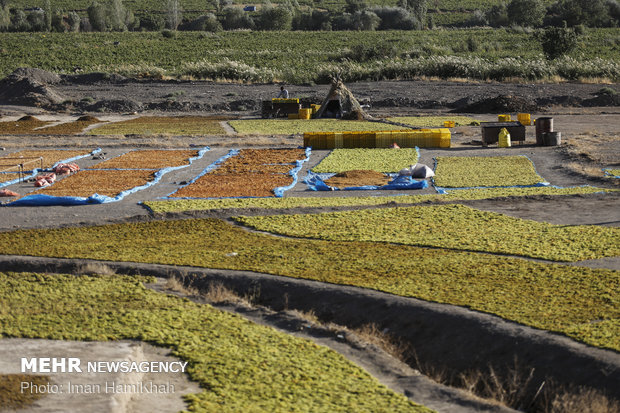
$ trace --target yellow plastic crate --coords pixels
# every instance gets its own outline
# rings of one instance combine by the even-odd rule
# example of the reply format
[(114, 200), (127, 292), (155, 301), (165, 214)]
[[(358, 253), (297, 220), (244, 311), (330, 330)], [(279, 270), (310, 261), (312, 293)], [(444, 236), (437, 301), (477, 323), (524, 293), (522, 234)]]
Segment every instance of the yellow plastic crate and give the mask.
[(498, 121), (501, 122), (510, 122), (511, 120), (511, 115), (507, 114), (500, 114), (502, 115), (498, 115)]
[(519, 122), (523, 125), (525, 126), (529, 126), (532, 125), (531, 119), (531, 115), (528, 113), (518, 113), (517, 117)]
[(272, 103), (299, 103), (299, 98), (286, 98), (288, 99), (282, 98), (272, 98)]
[(298, 110), (298, 118), (301, 119), (307, 120), (311, 119), (311, 117), (312, 109), (308, 109), (304, 108)]

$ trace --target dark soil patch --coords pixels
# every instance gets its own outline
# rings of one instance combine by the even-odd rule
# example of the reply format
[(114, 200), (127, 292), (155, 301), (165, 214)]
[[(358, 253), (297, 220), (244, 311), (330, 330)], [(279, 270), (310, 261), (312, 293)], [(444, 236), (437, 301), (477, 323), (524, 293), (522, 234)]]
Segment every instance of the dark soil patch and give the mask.
[(502, 95), (492, 98), (486, 98), (465, 106), (458, 109), (459, 112), (470, 113), (499, 113), (532, 112), (537, 110), (538, 106), (534, 100), (519, 96)]

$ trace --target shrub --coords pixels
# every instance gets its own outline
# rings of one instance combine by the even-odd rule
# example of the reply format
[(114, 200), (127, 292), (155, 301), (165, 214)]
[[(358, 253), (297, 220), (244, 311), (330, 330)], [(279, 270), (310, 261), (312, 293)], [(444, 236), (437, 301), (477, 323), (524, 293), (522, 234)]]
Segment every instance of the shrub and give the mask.
[(536, 27), (541, 25), (547, 9), (541, 0), (512, 0), (508, 5), (506, 10), (508, 18), (511, 24), (529, 27)]
[(396, 57), (398, 54), (398, 48), (394, 45), (383, 43), (378, 44), (357, 44), (352, 47), (350, 53), (345, 53), (344, 58), (357, 62), (365, 62), (369, 61)]
[(13, 14), (11, 18), (11, 30), (20, 32), (23, 31), (30, 31), (30, 24), (27, 19), (27, 17), (24, 11), (20, 9), (21, 10), (16, 10)]
[(490, 26), (495, 27), (501, 27), (508, 26), (510, 22), (508, 16), (507, 7), (505, 3), (499, 3), (501, 4), (495, 5), (488, 10), (485, 16)]
[(219, 79), (228, 80), (239, 80), (247, 82), (272, 82), (277, 78), (279, 74), (267, 68), (259, 68), (235, 61), (232, 61), (225, 58), (221, 62), (213, 63), (206, 60), (195, 62), (185, 63), (181, 70), (182, 74), (198, 79), (204, 79), (215, 80)]
[(489, 24), (485, 13), (478, 9), (472, 13), (472, 17), (464, 23), (464, 26), (469, 27), (481, 27), (488, 26)]
[(373, 31), (380, 25), (381, 19), (374, 13), (371, 11), (366, 10), (362, 11), (358, 11), (353, 14), (351, 18), (353, 27), (355, 30), (368, 31)]
[(68, 26), (68, 30), (71, 32), (78, 32), (80, 28), (81, 18), (76, 12), (72, 11), (67, 14), (66, 22)]
[(165, 28), (165, 23), (163, 17), (159, 15), (152, 14), (148, 14), (141, 17), (140, 22), (139, 28), (148, 31), (160, 31)]
[(316, 31), (323, 30), (330, 31), (332, 27), (330, 13), (326, 11), (313, 10), (310, 12), (299, 12), (294, 14), (292, 21), (292, 26), (293, 30), (309, 30)]
[(560, 0), (551, 6), (548, 19), (544, 22), (551, 25), (560, 26), (564, 21), (570, 27), (583, 24), (589, 27), (601, 27), (610, 25), (610, 10), (607, 6), (604, 0)]
[(245, 12), (242, 9), (234, 7), (226, 7), (223, 11), (223, 15), (220, 22), (225, 30), (248, 29), (253, 29), (255, 26), (253, 19)]
[(27, 14), (27, 20), (30, 27), (30, 31), (34, 31), (36, 32), (43, 31), (47, 31), (47, 26), (45, 17), (45, 13), (41, 11), (35, 11)]
[(381, 21), (377, 29), (380, 30), (413, 30), (420, 29), (422, 24), (406, 9), (398, 7), (378, 7), (373, 9), (373, 12), (379, 17)]
[(184, 23), (179, 26), (179, 30), (194, 31), (201, 31), (216, 32), (222, 30), (222, 26), (221, 25), (214, 14), (208, 13), (188, 22)]
[(289, 8), (282, 5), (275, 7), (268, 5), (260, 9), (258, 17), (258, 28), (261, 30), (290, 30), (292, 27), (292, 14)]
[(345, 0), (345, 4), (344, 11), (347, 13), (352, 14), (363, 11), (369, 8), (368, 2), (365, 0)]
[(577, 44), (577, 39), (578, 37), (574, 29), (563, 27), (549, 27), (540, 32), (536, 36), (540, 42), (544, 53), (547, 59), (551, 60), (567, 54), (576, 48)]
[(0, 3), (0, 31), (7, 31), (9, 28), (11, 24), (11, 15), (10, 10), (8, 4)]
[(51, 21), (52, 31), (57, 32), (67, 32), (69, 29), (68, 25), (64, 22), (64, 19), (62, 14), (58, 13), (54, 13)]
[(107, 29), (106, 12), (105, 7), (98, 2), (94, 1), (87, 9), (88, 18), (93, 31), (106, 31)]
[(162, 31), (162, 35), (163, 37), (168, 39), (172, 39), (176, 38), (176, 33), (174, 30), (166, 29)]

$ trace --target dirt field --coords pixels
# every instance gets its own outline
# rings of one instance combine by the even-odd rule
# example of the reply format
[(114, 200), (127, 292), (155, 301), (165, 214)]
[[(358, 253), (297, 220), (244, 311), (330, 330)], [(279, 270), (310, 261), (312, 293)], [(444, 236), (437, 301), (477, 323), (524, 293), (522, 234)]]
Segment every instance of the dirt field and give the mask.
[[(361, 102), (370, 105), (369, 113), (375, 117), (456, 112), (464, 113), (476, 103), (486, 102), (488, 111), (474, 116), (482, 120), (495, 120), (497, 114), (505, 111), (513, 113), (529, 108), (533, 116), (553, 116), (556, 130), (562, 131), (563, 143), (560, 147), (535, 147), (533, 128), (528, 128), (526, 144), (504, 149), (495, 147), (481, 148), (480, 127), (460, 127), (453, 130), (451, 149), (421, 149), (421, 162), (432, 166), (434, 156), (455, 156), (526, 155), (533, 161), (539, 174), (554, 186), (594, 185), (603, 188), (620, 188), (619, 179), (604, 178), (601, 168), (620, 166), (620, 107), (596, 94), (604, 85), (576, 84), (513, 84), (416, 81), (363, 83), (348, 85)], [(406, 338), (407, 323), (397, 318), (404, 308), (425, 315), (432, 313), (441, 329), (454, 329), (465, 319), (470, 324), (454, 333), (451, 339), (467, 343), (460, 353), (480, 351), (479, 358), (485, 353), (477, 339), (493, 348), (488, 351), (501, 359), (520, 346), (520, 354), (558, 355), (552, 360), (538, 361), (561, 374), (576, 374), (591, 365), (620, 368), (620, 356), (615, 352), (598, 350), (461, 308), (427, 304), (375, 292), (369, 293), (351, 287), (311, 285), (280, 281), (262, 281), (272, 291), (265, 294), (265, 304), (277, 309), (284, 307), (275, 297), (290, 294), (290, 306), (305, 311), (330, 308), (336, 322), (346, 325), (361, 324), (370, 307), (375, 311), (371, 321), (381, 323), (393, 316), (392, 329)], [(117, 136), (110, 137), (92, 136), (0, 136), (1, 156), (20, 149), (37, 148), (101, 148), (108, 158), (132, 148), (182, 148), (211, 146), (211, 150), (189, 167), (167, 174), (159, 184), (112, 204), (63, 207), (0, 207), (0, 230), (55, 227), (195, 216), (212, 216), (226, 219), (237, 214), (300, 213), (334, 209), (299, 208), (285, 211), (235, 210), (153, 217), (138, 203), (168, 195), (232, 148), (259, 147), (296, 147), (302, 144), (301, 136), (269, 136), (248, 138), (229, 134), (225, 136), (173, 137)], [(198, 82), (138, 82), (121, 79), (70, 82), (65, 79), (49, 86), (67, 102), (63, 105), (17, 106), (10, 100), (0, 101), (0, 121), (16, 119), (26, 114), (36, 115), (39, 119), (62, 120), (89, 112), (102, 120), (126, 119), (136, 112), (143, 114), (196, 114), (232, 112), (242, 116), (257, 116), (259, 100), (272, 98), (280, 88), (274, 85), (217, 84)], [(465, 202), (476, 208), (561, 225), (620, 225), (619, 194), (552, 197), (520, 197)], [(65, 264), (33, 258), (0, 257), (0, 269), (53, 268), (63, 270)], [(396, 195), (391, 191), (310, 192), (301, 181), (284, 196), (363, 196)], [(291, 94), (319, 104), (327, 90), (327, 86), (289, 86)], [(369, 352), (366, 359), (362, 351), (352, 358), (380, 377), (384, 360)], [(393, 387), (409, 396), (420, 395), (419, 381), (393, 383)], [(614, 258), (581, 264), (620, 271), (620, 258)], [(329, 152), (314, 151), (300, 173), (302, 177)], [(253, 314), (254, 321), (275, 325), (283, 322), (266, 313)], [(450, 340), (445, 339), (442, 348), (421, 349), (429, 359), (446, 350)], [(514, 107), (496, 107), (493, 99), (500, 95), (516, 97), (502, 102), (514, 102)], [(327, 297), (325, 304), (313, 306), (311, 296), (303, 298), (308, 292)], [(441, 408), (447, 411), (465, 411), (462, 400)], [(12, 190), (22, 193), (33, 190), (30, 183), (11, 185)], [(225, 274), (231, 277), (261, 278), (256, 274)], [(77, 162), (83, 168), (93, 164), (93, 160), (86, 158)], [(169, 270), (155, 267), (149, 269), (161, 275)], [(441, 407), (441, 396), (430, 402)], [(435, 193), (432, 187), (415, 193)], [(452, 355), (451, 362), (458, 363), (458, 355)], [(173, 94), (179, 96), (173, 101), (166, 97)], [(568, 363), (562, 356), (573, 357)], [(610, 85), (618, 91), (620, 85)]]

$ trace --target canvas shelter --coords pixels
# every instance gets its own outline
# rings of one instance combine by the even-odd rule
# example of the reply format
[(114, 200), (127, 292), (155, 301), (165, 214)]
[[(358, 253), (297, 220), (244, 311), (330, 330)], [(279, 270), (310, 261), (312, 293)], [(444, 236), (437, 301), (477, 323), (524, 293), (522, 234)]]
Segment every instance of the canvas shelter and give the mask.
[(341, 80), (333, 80), (331, 87), (315, 116), (315, 118), (333, 118), (354, 119), (361, 120), (369, 118), (369, 117), (363, 110), (357, 100), (348, 88), (343, 84)]

